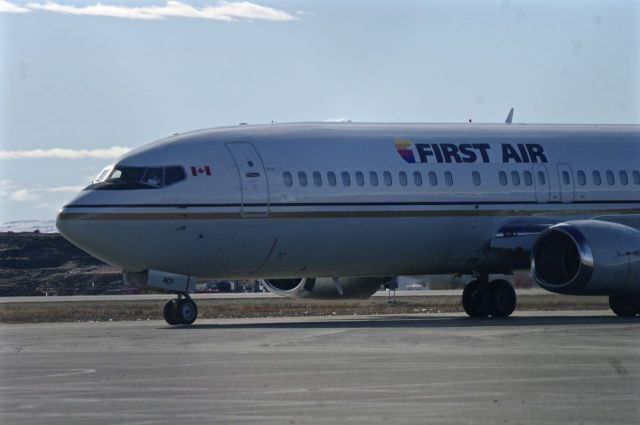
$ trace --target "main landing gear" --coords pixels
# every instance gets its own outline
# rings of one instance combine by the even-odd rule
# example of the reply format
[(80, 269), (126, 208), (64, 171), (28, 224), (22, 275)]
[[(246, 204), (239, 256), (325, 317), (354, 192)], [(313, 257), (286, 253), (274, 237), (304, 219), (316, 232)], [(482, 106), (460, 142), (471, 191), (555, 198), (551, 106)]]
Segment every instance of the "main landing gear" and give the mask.
[(482, 275), (478, 279), (471, 282), (466, 285), (463, 291), (462, 300), (462, 304), (465, 311), (470, 317), (484, 317), (491, 316), (495, 318), (501, 318), (508, 317), (515, 310), (516, 302), (516, 294), (514, 288), (508, 281), (500, 279), (489, 281), (487, 275)]
[(171, 300), (166, 303), (163, 312), (164, 318), (169, 325), (190, 325), (195, 321), (198, 313), (196, 303), (185, 293), (179, 293), (177, 298)]
[(614, 294), (609, 295), (609, 305), (611, 309), (617, 316), (622, 317), (633, 317), (640, 314), (640, 295)]

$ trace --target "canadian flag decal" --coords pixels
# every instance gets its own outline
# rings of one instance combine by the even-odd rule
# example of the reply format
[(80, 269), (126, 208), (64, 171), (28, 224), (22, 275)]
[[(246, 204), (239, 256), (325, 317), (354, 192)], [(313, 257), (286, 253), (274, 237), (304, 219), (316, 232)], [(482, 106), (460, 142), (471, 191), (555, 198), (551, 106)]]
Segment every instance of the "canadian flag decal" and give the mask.
[(210, 176), (212, 175), (211, 170), (209, 166), (201, 166), (199, 167), (193, 166), (190, 167), (192, 175), (192, 176), (196, 176), (203, 175)]

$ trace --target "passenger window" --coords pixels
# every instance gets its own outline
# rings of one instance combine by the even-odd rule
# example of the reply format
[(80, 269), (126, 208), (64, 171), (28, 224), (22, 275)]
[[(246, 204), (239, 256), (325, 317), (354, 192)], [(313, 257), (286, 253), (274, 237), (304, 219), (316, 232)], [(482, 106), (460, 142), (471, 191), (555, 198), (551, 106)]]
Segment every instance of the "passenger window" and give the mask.
[(507, 185), (507, 176), (505, 172), (504, 171), (500, 171), (499, 174), (499, 181), (502, 186)]
[(165, 168), (164, 177), (164, 185), (167, 186), (178, 182), (186, 179), (186, 174), (182, 166), (171, 166)]
[(578, 171), (577, 172), (577, 179), (578, 183), (582, 186), (586, 185), (586, 176), (584, 172), (585, 171), (580, 170)]
[(516, 171), (512, 171), (511, 174), (512, 184), (515, 186), (519, 186), (520, 184), (520, 177), (518, 172)]
[(407, 178), (406, 172), (402, 171), (400, 171), (399, 174), (399, 182), (401, 186), (407, 186), (408, 181)]
[(383, 173), (383, 177), (385, 186), (391, 186), (392, 184), (392, 179), (391, 174), (388, 170)]
[(562, 171), (562, 176), (563, 184), (566, 185), (570, 185), (571, 181), (569, 172), (567, 171)]
[(357, 186), (364, 186), (364, 176), (362, 172), (358, 171), (355, 174)]
[(351, 180), (350, 175), (348, 172), (344, 171), (341, 174), (343, 186), (348, 187), (351, 185)]
[(478, 171), (473, 171), (472, 173), (472, 177), (473, 183), (475, 186), (479, 186), (481, 185), (481, 181), (480, 174)]
[(448, 171), (447, 170), (444, 174), (445, 180), (445, 184), (448, 186), (452, 186), (453, 184), (453, 180), (452, 173)]
[(309, 184), (308, 183), (307, 176), (305, 172), (298, 172), (298, 181), (300, 186), (305, 187)]
[(626, 186), (627, 184), (628, 186), (628, 176), (626, 171), (620, 171), (619, 174), (621, 184)]
[(283, 181), (285, 186), (290, 187), (293, 185), (293, 181), (292, 174), (289, 172), (284, 172), (283, 175)]
[(336, 176), (334, 172), (331, 171), (327, 173), (327, 179), (329, 186), (334, 187), (337, 185)]
[(438, 182), (437, 181), (437, 175), (435, 172), (431, 171), (429, 173), (429, 182), (431, 186), (437, 186)]
[(615, 180), (613, 171), (609, 170), (608, 170), (604, 173), (606, 174), (606, 178), (608, 185), (613, 185), (615, 184)]
[(538, 184), (539, 186), (543, 186), (546, 185), (546, 177), (544, 172), (540, 171), (538, 171), (537, 174), (538, 180)]
[(595, 170), (592, 174), (594, 183), (596, 185), (601, 185), (602, 181), (601, 179), (601, 175), (599, 171)]
[(527, 186), (532, 186), (533, 184), (533, 177), (531, 172), (529, 171), (524, 171), (524, 181)]
[(320, 172), (316, 171), (314, 172), (313, 173), (313, 177), (314, 185), (318, 187), (321, 186), (322, 186), (322, 177)]
[(372, 172), (369, 173), (370, 181), (370, 185), (376, 187), (374, 186), (378, 186), (378, 177), (377, 173), (372, 171)]
[(413, 172), (414, 182), (415, 186), (422, 186), (422, 175), (420, 172), (416, 171)]
[(638, 170), (634, 171), (633, 172), (633, 176), (634, 184), (639, 185), (640, 185), (640, 171), (636, 171)]

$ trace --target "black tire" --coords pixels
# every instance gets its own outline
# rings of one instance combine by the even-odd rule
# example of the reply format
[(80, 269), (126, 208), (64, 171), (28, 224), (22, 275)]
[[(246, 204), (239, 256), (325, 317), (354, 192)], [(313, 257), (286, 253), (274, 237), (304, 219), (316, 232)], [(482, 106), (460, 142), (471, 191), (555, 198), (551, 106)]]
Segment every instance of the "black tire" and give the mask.
[(178, 300), (172, 299), (167, 302), (164, 307), (163, 311), (163, 315), (166, 322), (170, 325), (176, 325), (181, 324), (177, 314), (178, 313), (177, 308)]
[(471, 317), (484, 317), (488, 316), (488, 312), (485, 312), (483, 308), (483, 300), (482, 287), (480, 281), (475, 280), (468, 283), (463, 289), (462, 302), (463, 308), (467, 315)]
[(497, 279), (490, 282), (491, 300), (491, 304), (490, 313), (493, 318), (504, 318), (510, 316), (515, 309), (517, 300), (515, 291), (512, 285), (507, 280)]
[(621, 294), (613, 294), (609, 296), (609, 305), (612, 311), (619, 317), (632, 317), (640, 313), (640, 297), (638, 296)]
[(190, 299), (182, 299), (178, 304), (178, 315), (180, 319), (180, 324), (191, 325), (196, 320), (198, 312), (196, 304)]

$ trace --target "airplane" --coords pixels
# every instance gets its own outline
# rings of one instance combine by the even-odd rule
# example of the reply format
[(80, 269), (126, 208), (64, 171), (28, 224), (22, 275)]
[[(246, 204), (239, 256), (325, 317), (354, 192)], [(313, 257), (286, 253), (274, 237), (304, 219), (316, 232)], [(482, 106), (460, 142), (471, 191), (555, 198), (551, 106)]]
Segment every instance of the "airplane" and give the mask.
[(129, 152), (105, 170), (58, 213), (57, 226), (61, 234), (78, 247), (108, 263), (122, 267), (125, 282), (178, 294), (164, 306), (164, 319), (171, 325), (193, 324), (198, 308), (190, 296), (198, 279), (259, 279), (270, 292), (292, 298), (368, 298), (389, 276), (439, 274), (473, 275), (462, 294), (462, 308), (471, 317), (507, 317), (516, 309), (516, 293), (508, 281), (488, 276), (529, 269), (538, 285), (554, 293), (579, 295), (608, 295), (611, 309), (617, 316), (630, 317), (640, 314), (640, 125), (567, 125), (511, 124), (512, 111), (505, 124), (396, 124), (341, 122), (241, 125), (176, 134)]

